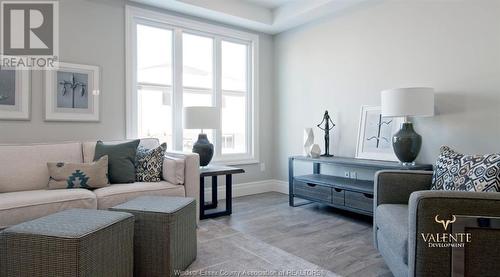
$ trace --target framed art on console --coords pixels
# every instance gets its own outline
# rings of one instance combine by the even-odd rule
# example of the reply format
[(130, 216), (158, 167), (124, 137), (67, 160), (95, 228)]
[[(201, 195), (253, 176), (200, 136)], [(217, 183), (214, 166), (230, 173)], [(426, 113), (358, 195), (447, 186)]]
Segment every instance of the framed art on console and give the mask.
[(382, 117), (380, 106), (362, 106), (361, 109), (360, 123), (359, 127), (356, 152), (356, 158), (393, 161), (399, 161), (394, 153), (392, 145), (392, 135), (397, 132), (402, 121), (400, 118), (386, 118)]

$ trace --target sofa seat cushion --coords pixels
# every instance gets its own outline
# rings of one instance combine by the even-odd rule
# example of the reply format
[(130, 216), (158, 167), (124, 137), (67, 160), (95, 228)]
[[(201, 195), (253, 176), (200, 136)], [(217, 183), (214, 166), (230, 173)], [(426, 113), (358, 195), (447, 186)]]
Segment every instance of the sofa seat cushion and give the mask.
[(17, 192), (0, 193), (0, 228), (4, 228), (13, 225), (26, 221), (34, 219), (67, 209), (73, 208), (96, 209), (97, 203), (95, 194), (88, 190), (84, 189), (73, 189), (69, 190), (37, 190)]
[(122, 184), (114, 184), (110, 186), (93, 190), (97, 198), (97, 203), (98, 209), (107, 209), (126, 202), (135, 198), (146, 195), (167, 196), (176, 196), (185, 197), (185, 189), (183, 185), (174, 185), (168, 182), (163, 181), (161, 182), (141, 182)]
[(381, 234), (386, 238), (392, 238), (383, 242), (389, 244), (387, 245), (397, 256), (401, 258), (403, 263), (408, 265), (408, 233), (409, 224), (408, 220), (409, 216), (408, 211), (408, 205), (396, 204), (384, 204), (378, 206), (375, 211), (376, 221), (376, 226)]

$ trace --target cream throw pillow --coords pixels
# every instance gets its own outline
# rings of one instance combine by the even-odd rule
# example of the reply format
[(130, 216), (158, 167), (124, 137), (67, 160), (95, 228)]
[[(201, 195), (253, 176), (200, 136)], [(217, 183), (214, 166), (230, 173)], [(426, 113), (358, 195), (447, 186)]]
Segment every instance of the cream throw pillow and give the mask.
[(50, 177), (49, 182), (49, 189), (57, 189), (84, 188), (89, 189), (105, 187), (109, 185), (108, 174), (108, 157), (107, 155), (94, 162), (90, 163), (77, 163), (51, 162), (47, 163)]

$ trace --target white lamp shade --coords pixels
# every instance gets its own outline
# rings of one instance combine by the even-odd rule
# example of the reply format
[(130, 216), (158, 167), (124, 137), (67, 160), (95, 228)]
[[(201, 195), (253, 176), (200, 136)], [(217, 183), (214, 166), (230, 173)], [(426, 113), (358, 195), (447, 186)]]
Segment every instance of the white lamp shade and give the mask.
[(184, 110), (184, 125), (183, 123), (185, 129), (220, 129), (220, 110), (215, 107), (206, 107), (197, 106), (193, 107), (185, 107)]
[(434, 89), (425, 87), (415, 87), (411, 88), (400, 88), (381, 91), (381, 108), (382, 116), (387, 117), (419, 116), (434, 116)]

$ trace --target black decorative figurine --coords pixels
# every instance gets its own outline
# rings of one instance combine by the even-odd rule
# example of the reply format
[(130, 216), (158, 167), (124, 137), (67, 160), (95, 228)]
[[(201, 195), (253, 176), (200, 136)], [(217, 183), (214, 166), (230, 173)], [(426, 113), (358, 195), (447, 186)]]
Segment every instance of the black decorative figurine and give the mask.
[[(325, 141), (325, 153), (322, 155), (320, 156), (325, 157), (332, 157), (334, 156), (329, 153), (330, 136), (329, 132), (336, 126), (330, 117), (327, 110), (326, 110), (324, 114), (323, 120), (316, 126), (325, 132), (325, 137), (324, 135)], [(324, 128), (321, 127), (322, 123), (325, 122), (325, 124)], [(330, 122), (331, 124), (333, 126), (330, 126)]]

